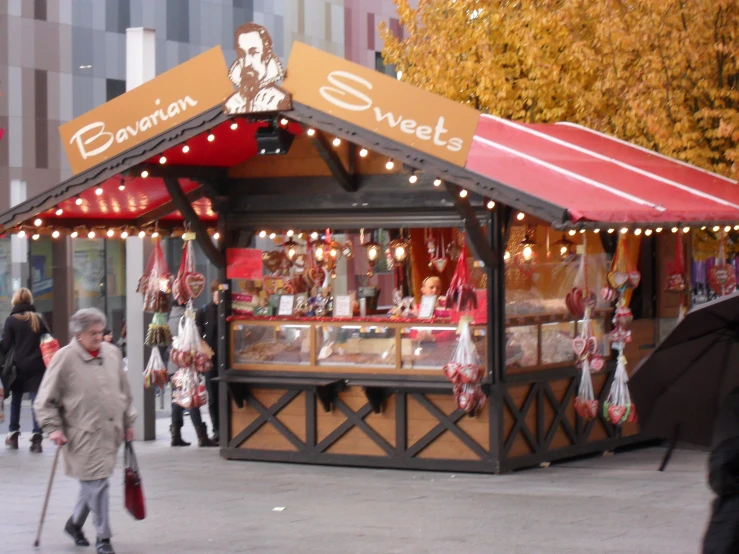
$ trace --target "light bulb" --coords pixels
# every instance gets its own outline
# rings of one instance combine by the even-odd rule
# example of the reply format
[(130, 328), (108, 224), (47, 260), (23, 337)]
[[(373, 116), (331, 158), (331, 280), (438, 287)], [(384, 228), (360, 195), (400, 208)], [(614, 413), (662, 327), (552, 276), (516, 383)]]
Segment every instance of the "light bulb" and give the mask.
[(161, 156), (159, 159), (159, 163), (163, 165), (166, 164), (167, 160), (166, 156)]
[(183, 153), (187, 153), (191, 150), (190, 149), (189, 145), (185, 144), (184, 146), (183, 144), (182, 151)]
[(491, 210), (495, 207), (495, 202), (491, 200), (487, 202), (487, 207), (490, 211)]
[(149, 176), (149, 172), (147, 170), (143, 170), (140, 175), (142, 179), (143, 178), (147, 178)]
[(653, 229), (646, 229), (644, 233), (647, 236), (651, 236), (653, 231), (651, 230)]
[(288, 125), (289, 121), (285, 118), (283, 118), (280, 120), (280, 124), (284, 126)]
[(139, 238), (145, 238), (146, 234), (147, 233), (143, 230), (141, 230), (138, 234)]
[(628, 228), (622, 228), (620, 231), (621, 234), (625, 234), (628, 233)]
[(434, 180), (433, 184), (435, 187), (439, 187), (440, 186), (442, 182), (441, 179), (438, 178)]
[(31, 238), (35, 241), (39, 239), (40, 237), (41, 236), (37, 233), (34, 233)]
[(124, 191), (126, 188), (125, 184), (121, 183), (118, 187), (119, 192), (120, 191)]
[(71, 236), (72, 239), (77, 238), (79, 234), (76, 230), (72, 232), (70, 236)]
[(101, 196), (103, 193), (103, 189), (101, 187), (97, 187), (95, 190), (95, 194), (98, 196)]
[(362, 148), (359, 153), (360, 157), (365, 157), (368, 155), (368, 151), (366, 148)]
[(52, 233), (52, 237), (56, 239), (57, 238), (60, 236), (60, 231), (58, 230), (54, 230)]
[(523, 212), (519, 212), (516, 217), (517, 219), (517, 220), (521, 221), (525, 218), (525, 214)]
[(562, 246), (560, 249), (560, 254), (563, 255), (567, 254), (569, 250), (567, 246)]
[(595, 228), (593, 232), (597, 234), (600, 233), (600, 229), (599, 228)]
[(714, 231), (712, 232), (719, 232), (720, 228), (717, 224), (716, 226), (714, 226), (712, 230)]
[(38, 218), (34, 220), (34, 225), (37, 227), (41, 226), (43, 222), (41, 218)]
[(63, 209), (61, 208), (57, 208), (55, 212), (56, 217), (57, 216), (61, 216), (63, 213)]
[(308, 136), (314, 136), (315, 134), (315, 129), (311, 128), (310, 127), (307, 131)]
[(577, 233), (576, 232), (575, 230), (571, 230), (567, 233), (571, 236), (573, 236)]
[(337, 137), (335, 138), (334, 138), (332, 142), (333, 146), (338, 147), (341, 143), (341, 139)]
[(214, 241), (215, 240), (219, 240), (220, 238), (220, 234), (219, 232), (215, 232), (213, 236)]
[(385, 167), (386, 167), (387, 170), (392, 170), (394, 167), (394, 163), (392, 160), (388, 160)]
[(523, 256), (525, 260), (529, 260), (531, 257), (533, 253), (532, 248), (529, 246), (525, 246), (522, 252)]
[(292, 230), (288, 230), (286, 233), (286, 234), (288, 237), (292, 237), (294, 235), (294, 231)]
[(81, 198), (79, 197), (78, 196), (75, 200), (75, 204), (78, 206), (82, 205), (83, 202)]
[(113, 229), (109, 229), (106, 234), (107, 234), (107, 237), (111, 238), (115, 235), (115, 231)]
[(317, 240), (318, 236), (318, 234), (317, 232), (313, 232), (311, 235), (311, 239), (313, 240)]
[(96, 235), (95, 232), (96, 231), (90, 230), (88, 233), (88, 238), (90, 239), (94, 239)]
[(272, 232), (269, 236), (269, 238), (274, 240), (276, 237), (276, 233)]
[(677, 227), (673, 227), (672, 229), (671, 227), (671, 232), (673, 233), (677, 233), (679, 229)]
[(124, 239), (128, 238), (128, 232), (124, 230), (125, 231), (122, 231), (120, 236), (123, 240)]
[(158, 238), (159, 236), (159, 235), (158, 231), (154, 231), (151, 236), (153, 237), (151, 238)]
[(466, 189), (462, 189), (461, 191), (460, 189), (459, 196), (462, 198), (466, 198), (468, 194), (467, 190)]
[(687, 234), (688, 233), (690, 232), (690, 227), (687, 226), (683, 228), (683, 233)]
[(638, 236), (641, 235), (642, 231), (642, 229), (638, 228), (634, 230), (634, 235)]
[(409, 182), (410, 184), (414, 184), (418, 181), (418, 177), (414, 174), (413, 174), (409, 176)]
[(401, 246), (397, 246), (395, 250), (395, 255), (396, 259), (403, 259), (405, 256), (405, 248)]
[(238, 129), (238, 123), (234, 122), (230, 125), (231, 130), (235, 130)]
[(215, 135), (212, 133), (210, 133), (207, 138), (208, 142), (213, 142), (215, 139)]
[(739, 225), (735, 225), (734, 228), (735, 231), (739, 231)]
[(663, 229), (662, 227), (657, 227), (655, 230), (656, 233), (661, 233)]
[(260, 231), (259, 236), (261, 238), (265, 238), (267, 236), (267, 232), (265, 230), (261, 230), (263, 231)]
[(294, 247), (290, 247), (287, 253), (287, 255), (288, 259), (292, 260), (294, 259), (296, 255), (296, 251)]
[(25, 230), (21, 229), (17, 234), (18, 237), (20, 238), (24, 238), (26, 237), (26, 233)]
[(611, 234), (615, 232), (615, 229), (613, 228), (609, 228), (607, 231), (608, 234)]
[(702, 225), (700, 229), (703, 231), (705, 231), (707, 227), (704, 225), (703, 227)]
[(368, 257), (370, 261), (374, 261), (377, 257), (378, 256), (378, 252), (376, 248), (370, 248), (368, 251)]
[(725, 232), (727, 233), (731, 231), (731, 226), (729, 225), (727, 225), (724, 229)]
[(583, 234), (587, 231), (584, 229), (580, 229), (579, 233), (582, 234)]
[(510, 252), (506, 250), (504, 254), (504, 260), (509, 260), (511, 256)]

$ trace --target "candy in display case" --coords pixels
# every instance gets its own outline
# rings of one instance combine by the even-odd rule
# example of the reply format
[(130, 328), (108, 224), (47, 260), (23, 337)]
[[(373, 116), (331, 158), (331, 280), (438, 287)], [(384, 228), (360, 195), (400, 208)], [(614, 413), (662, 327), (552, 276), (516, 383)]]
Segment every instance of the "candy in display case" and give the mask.
[(538, 354), (539, 347), (538, 326), (534, 325), (528, 325), (526, 326), (518, 326), (506, 328), (506, 368), (519, 368), (532, 367), (538, 365)]
[[(421, 326), (401, 328), (401, 368), (406, 369), (441, 370), (449, 361), (457, 344), (458, 336), (456, 326)], [(472, 326), (472, 337), (483, 367), (487, 367), (487, 353), (486, 328)]]
[(232, 325), (232, 348), (234, 365), (255, 364), (307, 365), (311, 363), (311, 326), (306, 324), (294, 324), (252, 325), (239, 322)]
[(541, 364), (546, 365), (570, 362), (574, 363), (575, 359), (572, 343), (575, 336), (575, 323), (571, 321), (569, 322), (561, 322), (541, 324)]
[(320, 366), (339, 366), (396, 367), (396, 337), (397, 329), (376, 324), (358, 325), (316, 325), (316, 364)]

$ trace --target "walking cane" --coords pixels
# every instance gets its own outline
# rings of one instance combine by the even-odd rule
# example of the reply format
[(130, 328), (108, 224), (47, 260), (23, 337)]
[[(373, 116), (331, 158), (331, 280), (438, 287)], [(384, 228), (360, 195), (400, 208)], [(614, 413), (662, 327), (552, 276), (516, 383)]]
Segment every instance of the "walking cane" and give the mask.
[(34, 547), (38, 548), (40, 545), (40, 539), (43, 526), (47, 509), (55, 474), (59, 457), (62, 448), (62, 444), (57, 448), (52, 467), (51, 474), (46, 493), (45, 501), (44, 502), (41, 517), (35, 542), (34, 543)]

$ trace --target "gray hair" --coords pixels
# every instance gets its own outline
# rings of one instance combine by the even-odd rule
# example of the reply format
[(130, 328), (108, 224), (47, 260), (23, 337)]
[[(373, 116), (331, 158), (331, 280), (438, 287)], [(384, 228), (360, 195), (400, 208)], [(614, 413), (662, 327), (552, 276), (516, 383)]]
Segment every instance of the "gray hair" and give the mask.
[(107, 323), (106, 315), (100, 310), (96, 308), (85, 308), (79, 310), (70, 318), (69, 327), (70, 334), (73, 336), (79, 335), (93, 325), (100, 325), (104, 327)]

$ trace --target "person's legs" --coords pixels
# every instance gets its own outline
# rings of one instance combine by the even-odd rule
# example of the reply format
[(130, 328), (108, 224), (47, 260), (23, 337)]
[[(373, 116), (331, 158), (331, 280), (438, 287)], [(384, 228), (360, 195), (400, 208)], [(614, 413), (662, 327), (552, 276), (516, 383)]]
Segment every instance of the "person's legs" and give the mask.
[(188, 446), (191, 444), (183, 440), (181, 436), (181, 429), (183, 425), (183, 408), (174, 402), (171, 404), (172, 416), (172, 423), (170, 427), (171, 439), (171, 446), (175, 447), (184, 446)]
[(202, 420), (201, 414), (199, 408), (192, 408), (190, 412), (193, 424), (196, 430), (198, 438), (198, 445), (201, 447), (211, 447), (218, 446), (207, 436), (207, 426)]
[(29, 392), (29, 396), (31, 403), (31, 410), (33, 426), (33, 433), (41, 435), (42, 430), (37, 421), (35, 415), (35, 411), (33, 408), (33, 404), (35, 400), (37, 395), (37, 391)]
[(200, 411), (200, 408), (190, 408), (189, 412), (194, 427), (197, 429), (203, 424), (202, 419)]
[(80, 491), (72, 515), (66, 523), (64, 528), (65, 532), (71, 536), (77, 546), (89, 546), (89, 542), (82, 532), (82, 528), (89, 514), (90, 510), (88, 503), (88, 491), (81, 480), (80, 485)]
[(20, 387), (11, 388), (11, 403), (10, 418), (9, 431), (12, 433), (20, 430), (20, 419), (23, 393)]
[(88, 487), (88, 503), (93, 515), (98, 541), (105, 540), (110, 540), (112, 535), (109, 520), (109, 483), (108, 479), (101, 479), (97, 480), (84, 482)]
[(212, 371), (206, 374), (206, 381), (208, 393), (208, 407), (211, 420), (211, 424), (213, 431), (213, 440), (218, 442), (219, 432), (219, 414), (218, 403), (219, 399), (218, 394), (218, 382), (213, 380), (213, 378), (218, 375)]

